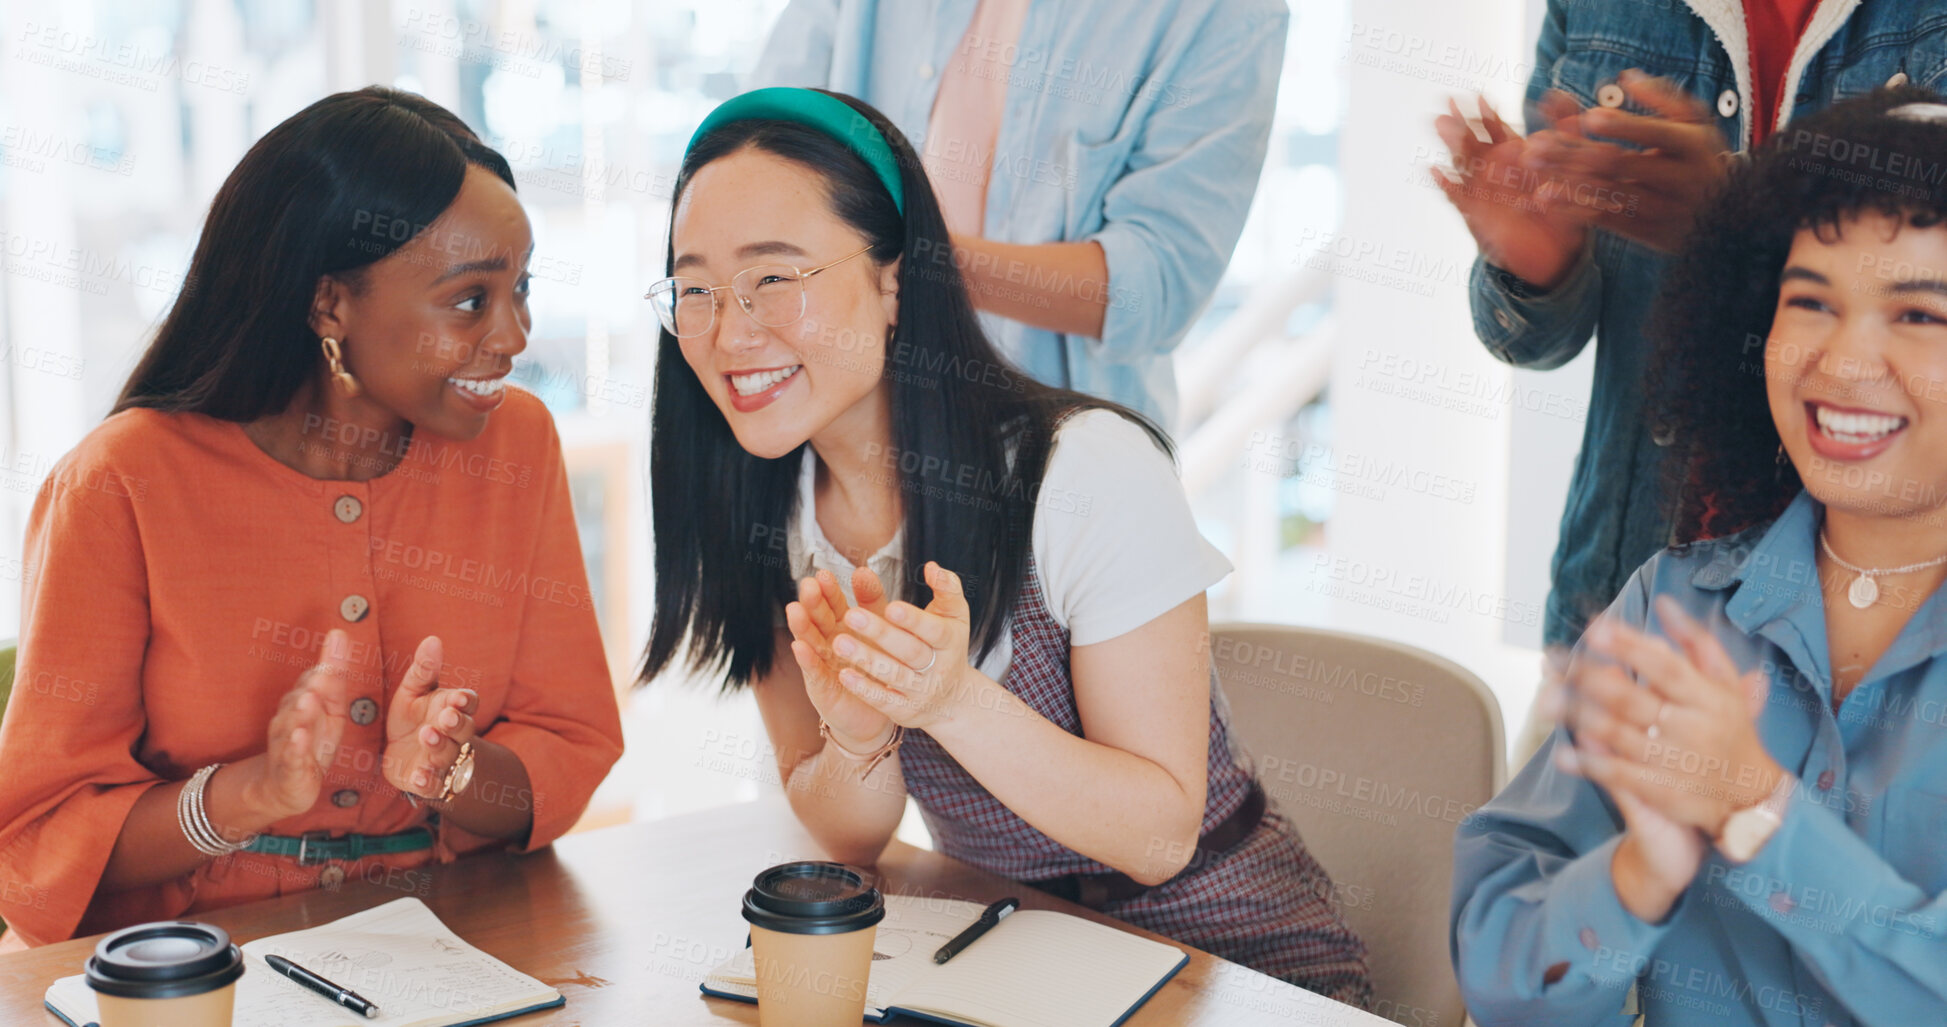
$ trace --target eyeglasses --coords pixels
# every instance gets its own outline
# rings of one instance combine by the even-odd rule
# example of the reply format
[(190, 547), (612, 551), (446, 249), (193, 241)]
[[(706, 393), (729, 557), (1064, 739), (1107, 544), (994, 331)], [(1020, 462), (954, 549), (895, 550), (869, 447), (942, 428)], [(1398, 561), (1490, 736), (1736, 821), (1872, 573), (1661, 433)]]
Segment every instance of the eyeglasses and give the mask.
[(795, 322), (804, 315), (806, 303), (804, 280), (871, 250), (871, 244), (820, 266), (808, 269), (782, 264), (763, 264), (744, 269), (733, 277), (729, 285), (713, 286), (697, 278), (675, 276), (657, 280), (644, 296), (651, 302), (663, 327), (679, 338), (692, 338), (712, 331), (721, 301), (718, 294), (728, 289), (742, 308), (757, 324), (778, 328)]

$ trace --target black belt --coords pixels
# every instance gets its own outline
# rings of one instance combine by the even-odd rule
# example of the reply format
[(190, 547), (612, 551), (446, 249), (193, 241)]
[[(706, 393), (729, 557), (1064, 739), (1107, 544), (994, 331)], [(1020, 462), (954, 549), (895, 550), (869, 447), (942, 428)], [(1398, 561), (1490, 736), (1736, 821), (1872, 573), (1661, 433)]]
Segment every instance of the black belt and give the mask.
[[(1255, 830), (1265, 813), (1267, 800), (1261, 784), (1253, 780), (1245, 798), (1232, 813), (1203, 836), (1186, 866), (1164, 884), (1168, 884), (1194, 873), (1228, 853)], [(1025, 882), (1042, 891), (1098, 911), (1108, 904), (1133, 898), (1156, 886), (1145, 885), (1123, 873), (1114, 871), (1098, 874), (1071, 874), (1045, 880)]]

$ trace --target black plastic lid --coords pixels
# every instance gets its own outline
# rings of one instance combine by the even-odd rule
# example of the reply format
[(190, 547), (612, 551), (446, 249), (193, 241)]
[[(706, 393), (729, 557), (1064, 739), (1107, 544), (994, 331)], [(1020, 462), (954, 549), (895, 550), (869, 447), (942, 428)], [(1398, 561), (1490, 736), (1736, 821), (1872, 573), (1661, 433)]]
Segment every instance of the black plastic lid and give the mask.
[(127, 928), (104, 937), (85, 966), (87, 983), (98, 993), (131, 998), (171, 998), (200, 994), (219, 989), (237, 980), (244, 971), (242, 954), (222, 928), (197, 922), (156, 922)]
[(800, 861), (773, 866), (757, 875), (743, 902), (743, 918), (755, 925), (784, 934), (831, 934), (846, 933), (877, 925), (886, 915), (882, 896), (861, 872), (838, 862)]

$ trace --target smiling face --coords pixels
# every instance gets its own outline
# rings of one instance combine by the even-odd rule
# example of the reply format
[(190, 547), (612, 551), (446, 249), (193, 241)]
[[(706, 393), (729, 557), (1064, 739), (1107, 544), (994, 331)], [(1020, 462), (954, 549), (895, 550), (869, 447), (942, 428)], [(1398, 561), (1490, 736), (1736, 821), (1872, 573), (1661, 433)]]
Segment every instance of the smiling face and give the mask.
[(463, 441), (478, 436), (501, 401), (512, 358), (525, 348), (529, 327), (527, 262), (532, 248), (532, 230), (512, 188), (488, 170), (469, 164), (460, 192), (439, 218), (399, 249), (343, 280), (330, 275), (321, 280), (312, 320), (313, 332), (340, 339), (345, 367), (363, 387), (357, 402), (444, 437)]
[[(882, 417), (889, 393), (882, 377), (888, 333), (897, 320), (897, 260), (883, 266), (864, 253), (803, 280), (804, 315), (792, 323), (774, 327), (757, 323), (728, 290), (717, 293), (719, 306), (710, 331), (678, 340), (684, 357), (746, 451), (766, 459), (781, 457), (837, 423)], [(817, 171), (748, 146), (713, 161), (695, 173), (679, 199), (672, 225), (673, 274), (720, 287), (754, 264), (783, 264), (805, 269), (820, 267), (863, 248), (870, 241), (834, 213)]]
[(1880, 214), (1864, 214), (1842, 223), (1838, 235), (1823, 241), (1810, 229), (1799, 230), (1786, 260), (1775, 317), (1766, 348), (1766, 387), (1770, 410), (1786, 451), (1811, 495), (1828, 507), (1868, 516), (1909, 517), (1947, 507), (1947, 227), (1915, 228)]

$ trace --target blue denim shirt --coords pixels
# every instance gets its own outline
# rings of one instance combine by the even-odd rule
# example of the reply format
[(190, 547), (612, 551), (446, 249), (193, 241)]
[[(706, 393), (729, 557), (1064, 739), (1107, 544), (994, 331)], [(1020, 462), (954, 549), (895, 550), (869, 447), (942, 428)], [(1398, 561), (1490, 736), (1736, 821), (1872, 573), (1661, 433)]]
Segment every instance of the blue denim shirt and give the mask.
[(1695, 1024), (1709, 1027), (1938, 1024), (1947, 1021), (1947, 658), (1947, 588), (1925, 598), (1898, 636), (1835, 712), (1815, 549), (1821, 507), (1803, 492), (1772, 525), (1658, 554), (1631, 577), (1609, 612), (1632, 626), (1662, 635), (1652, 601), (1668, 595), (1712, 630), (1738, 668), (1764, 668), (1772, 689), (1756, 725), (1769, 754), (1796, 777), (1780, 826), (1754, 859), (1740, 867), (1713, 852), (1667, 918), (1657, 925), (1641, 921), (1622, 907), (1609, 872), (1623, 822), (1608, 797), (1593, 785), (1554, 768), (1553, 751), (1572, 742), (1561, 728), (1506, 789), (1462, 824), (1457, 836), (1451, 937), (1459, 980), (1469, 1008), (1481, 1025), (1623, 1025), (1631, 984), (1651, 1026)]
[[(1062, 334), (983, 313), (984, 326), (1001, 351), (1039, 380), (1120, 401), (1171, 429), (1178, 405), (1171, 353), (1207, 304), (1232, 254), (1259, 181), (1283, 59), (1288, 12), (1279, 0), (1176, 0), (1170, 3), (1129, 3), (1124, 0), (1034, 0), (1027, 12), (1017, 47), (1003, 56), (1010, 78), (986, 201), (983, 237), (1015, 244), (1094, 240), (1105, 252), (1110, 287), (1102, 339)], [(858, 96), (882, 111), (920, 149), (943, 71), (962, 41), (978, 0), (792, 0), (771, 34), (751, 85), (819, 86)]]
[[(1643, 332), (1667, 259), (1656, 251), (1600, 230), (1568, 279), (1544, 295), (1477, 258), (1471, 276), (1472, 313), (1477, 334), (1494, 357), (1518, 367), (1550, 370), (1572, 360), (1595, 334), (1596, 363), (1585, 431), (1561, 523), (1543, 629), (1546, 644), (1572, 644), (1591, 615), (1605, 607), (1634, 569), (1668, 543), (1674, 504), (1661, 490), (1662, 465), (1682, 442), (1652, 423), (1645, 402), (1650, 349)], [(1748, 148), (1750, 89), (1713, 26), (1742, 30), (1742, 6), (1731, 0), (1639, 3), (1549, 0), (1527, 93), (1529, 110), (1548, 88), (1562, 88), (1587, 107), (1627, 67), (1667, 77), (1717, 111), (1727, 150)], [(1785, 126), (1790, 113), (1815, 110), (1898, 80), (1939, 90), (1947, 73), (1947, 6), (1913, 0), (1878, 0), (1860, 5), (1824, 0), (1807, 29), (1808, 39), (1828, 36), (1804, 65), (1778, 125)], [(1695, 11), (1710, 11), (1709, 24)]]

